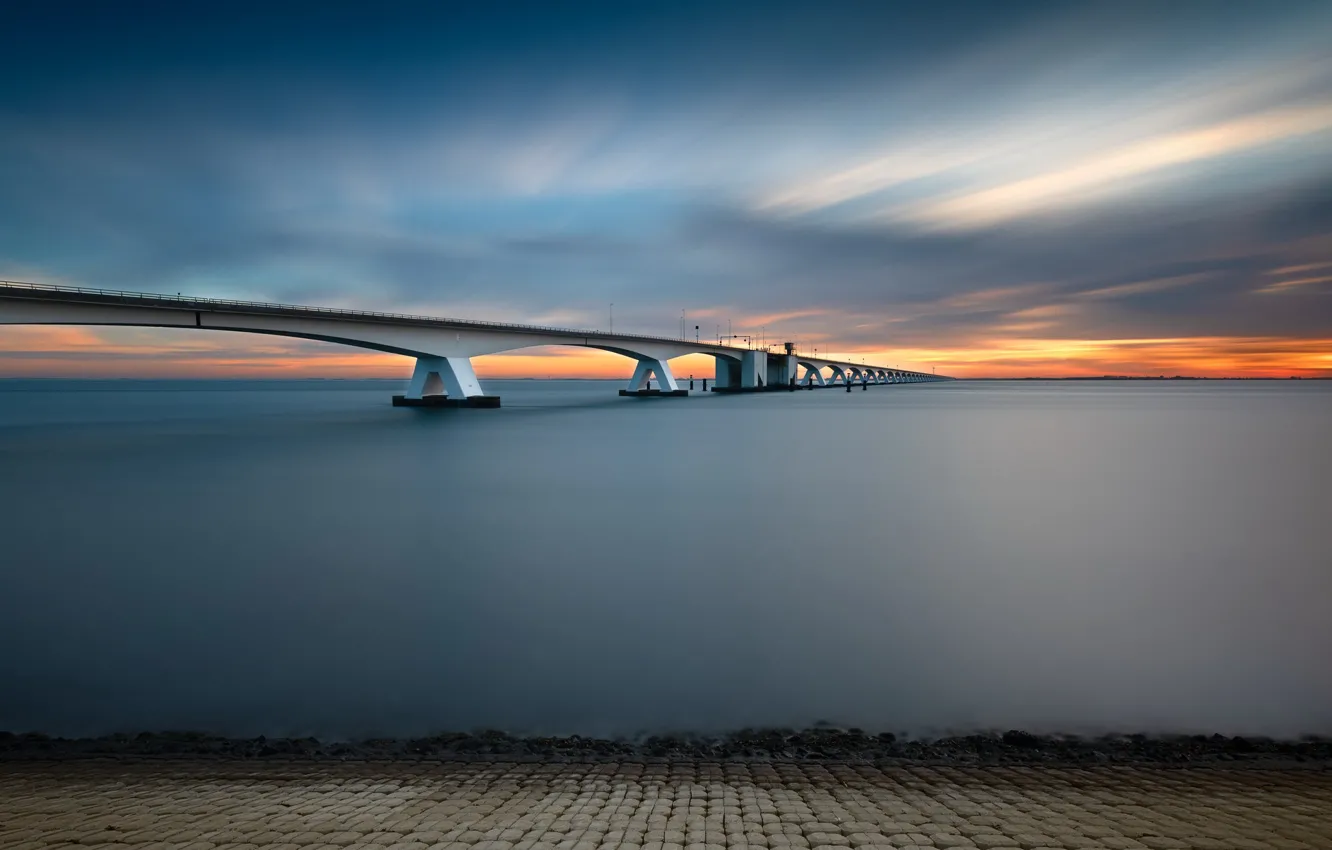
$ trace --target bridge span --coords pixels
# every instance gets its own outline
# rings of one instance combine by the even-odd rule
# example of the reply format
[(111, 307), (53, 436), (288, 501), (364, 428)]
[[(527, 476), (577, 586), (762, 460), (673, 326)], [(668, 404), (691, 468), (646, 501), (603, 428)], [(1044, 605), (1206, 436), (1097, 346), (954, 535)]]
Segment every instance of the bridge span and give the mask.
[(498, 407), (500, 398), (484, 394), (471, 363), (471, 357), (539, 346), (568, 345), (609, 351), (634, 360), (637, 364), (624, 395), (685, 395), (669, 365), (671, 359), (695, 352), (715, 357), (714, 389), (719, 392), (908, 383), (951, 380), (944, 376), (799, 354), (789, 342), (781, 351), (675, 338), (363, 311), (0, 281), (0, 324), (127, 326), (215, 330), (273, 335), (325, 341), (412, 357), (417, 361), (406, 393), (393, 399), (400, 405)]

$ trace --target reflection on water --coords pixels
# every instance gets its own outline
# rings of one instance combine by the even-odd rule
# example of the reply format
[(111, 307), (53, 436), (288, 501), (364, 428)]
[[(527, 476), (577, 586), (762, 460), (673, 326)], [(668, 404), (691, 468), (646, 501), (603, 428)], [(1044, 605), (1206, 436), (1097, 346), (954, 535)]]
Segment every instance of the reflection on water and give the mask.
[(607, 734), (837, 722), (871, 729), (1198, 730), (1259, 734), (1332, 733), (1332, 548), (1327, 529), (1332, 510), (1332, 383), (961, 383), (693, 399), (621, 400), (613, 383), (490, 382), (507, 405), (500, 411), (427, 411), (390, 408), (394, 383), (0, 382), (0, 728), (83, 734), (150, 728), (198, 728), (234, 734), (399, 735), (485, 726), (520, 732)]

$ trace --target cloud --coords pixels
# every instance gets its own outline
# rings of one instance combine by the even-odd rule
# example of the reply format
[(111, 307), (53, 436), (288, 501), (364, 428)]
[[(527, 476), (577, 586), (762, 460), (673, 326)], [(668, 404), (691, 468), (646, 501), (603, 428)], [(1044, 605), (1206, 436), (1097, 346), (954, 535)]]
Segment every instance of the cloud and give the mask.
[(759, 211), (811, 212), (877, 193), (905, 183), (941, 174), (979, 162), (986, 156), (981, 148), (950, 151), (931, 146), (922, 146), (914, 149), (897, 151), (797, 185), (779, 189), (756, 201), (755, 208)]
[(1262, 293), (1273, 293), (1289, 291), (1296, 288), (1309, 287), (1318, 284), (1332, 282), (1332, 276), (1317, 276), (1288, 280), (1270, 284), (1255, 291)]
[(812, 168), (752, 196), (751, 209), (788, 216), (818, 212), (859, 218), (922, 214), (943, 201), (1014, 202), (1012, 197), (980, 195), (994, 191), (1054, 194), (1067, 203), (1077, 186), (1103, 185), (1105, 171), (1144, 175), (1170, 167), (1257, 145), (1266, 118), (1284, 121), (1276, 136), (1300, 132), (1300, 116), (1281, 113), (1325, 107), (1332, 64), (1310, 33), (1327, 23), (1327, 14), (1306, 7), (1305, 14), (1249, 22), (1249, 37), (1235, 40), (1234, 33), (1212, 32), (1207, 36), (1226, 46), (1223, 59), (1192, 41), (1208, 28), (1195, 18), (1178, 33), (1168, 14), (1154, 21), (1153, 33), (1131, 32), (1133, 49), (1127, 47), (1126, 17), (1106, 8), (1085, 7), (984, 41), (863, 94), (863, 105), (882, 119), (856, 116), (861, 149), (826, 146)]
[(1266, 274), (1271, 275), (1279, 275), (1312, 271), (1320, 269), (1332, 267), (1332, 261), (1308, 263), (1297, 265), (1286, 266), (1268, 271)]
[(1207, 273), (1196, 273), (1138, 281), (1093, 289), (1079, 293), (1081, 298), (1118, 298), (1165, 290), (1197, 283), (1210, 277)]
[(974, 227), (988, 225), (1018, 216), (1057, 211), (1062, 207), (1085, 204), (1091, 199), (1118, 194), (1135, 187), (1123, 181), (1173, 167), (1251, 150), (1262, 146), (1328, 131), (1332, 126), (1332, 101), (1311, 106), (1272, 110), (1212, 126), (1141, 141), (1056, 170), (944, 200), (932, 200), (887, 213), (888, 216), (944, 227)]

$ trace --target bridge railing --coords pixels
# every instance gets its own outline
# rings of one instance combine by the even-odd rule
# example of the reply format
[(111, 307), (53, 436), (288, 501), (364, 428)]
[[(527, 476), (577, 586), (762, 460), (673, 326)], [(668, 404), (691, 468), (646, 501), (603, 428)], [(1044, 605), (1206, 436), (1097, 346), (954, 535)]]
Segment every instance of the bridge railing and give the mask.
[[(163, 294), (111, 289), (0, 280), (0, 287), (16, 288), (67, 293), (109, 296), (159, 302), (163, 301), (183, 304), (206, 304), (224, 307), (241, 307), (289, 310), (364, 318), (380, 318), (490, 328), (516, 329), (588, 336), (613, 336), (631, 339), (660, 341), (676, 343), (688, 343), (688, 339), (645, 334), (613, 334), (604, 331), (468, 319), (457, 319), (434, 316), (301, 305)], [(699, 345), (737, 350), (749, 350), (742, 347), (708, 341), (697, 341)]]

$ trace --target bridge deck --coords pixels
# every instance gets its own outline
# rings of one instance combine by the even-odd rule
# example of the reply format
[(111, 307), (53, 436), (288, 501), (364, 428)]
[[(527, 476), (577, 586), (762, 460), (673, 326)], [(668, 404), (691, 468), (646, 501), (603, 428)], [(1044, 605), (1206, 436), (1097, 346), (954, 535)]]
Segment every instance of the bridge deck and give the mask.
[[(610, 341), (693, 342), (682, 338), (636, 334), (610, 333), (598, 330), (578, 329), (348, 309), (195, 297), (191, 296), (60, 286), (7, 281), (0, 281), (0, 298), (16, 298), (57, 302), (252, 315), (329, 319), (431, 327), (443, 329), (459, 329), (468, 328), (562, 336), (580, 340), (588, 339)], [(704, 341), (697, 344), (699, 348), (733, 353), (750, 349)]]
[(79, 845), (106, 848), (329, 848), (565, 848), (579, 850), (620, 847), (678, 850), (688, 847), (1104, 848), (1239, 848), (1324, 850), (1332, 846), (1332, 772), (1299, 769), (1011, 766), (1002, 767), (791, 763), (521, 763), (162, 760), (150, 761), (85, 761), (0, 764), (0, 847), (29, 850)]
[[(691, 353), (713, 354), (738, 364), (745, 362), (744, 370), (726, 383), (751, 387), (766, 383), (768, 364), (779, 363), (786, 374), (797, 371), (796, 363), (818, 370), (828, 368), (838, 374), (867, 370), (873, 374), (904, 376), (909, 382), (948, 379), (942, 376), (832, 358), (772, 352), (771, 346), (750, 347), (671, 337), (347, 309), (51, 285), (0, 280), (0, 324), (5, 319), (4, 304), (20, 307), (9, 317), (16, 322), (58, 323), (179, 327), (189, 324), (211, 329), (275, 334), (318, 339), (415, 356), (469, 357), (525, 347), (564, 344), (601, 348), (650, 364), (653, 372), (669, 372), (665, 360)], [(446, 351), (421, 344), (421, 329), (463, 331), (473, 345), (477, 337), (506, 337), (504, 347)], [(37, 318), (21, 307), (42, 301)], [(402, 345), (403, 338), (411, 338), (413, 345)]]

